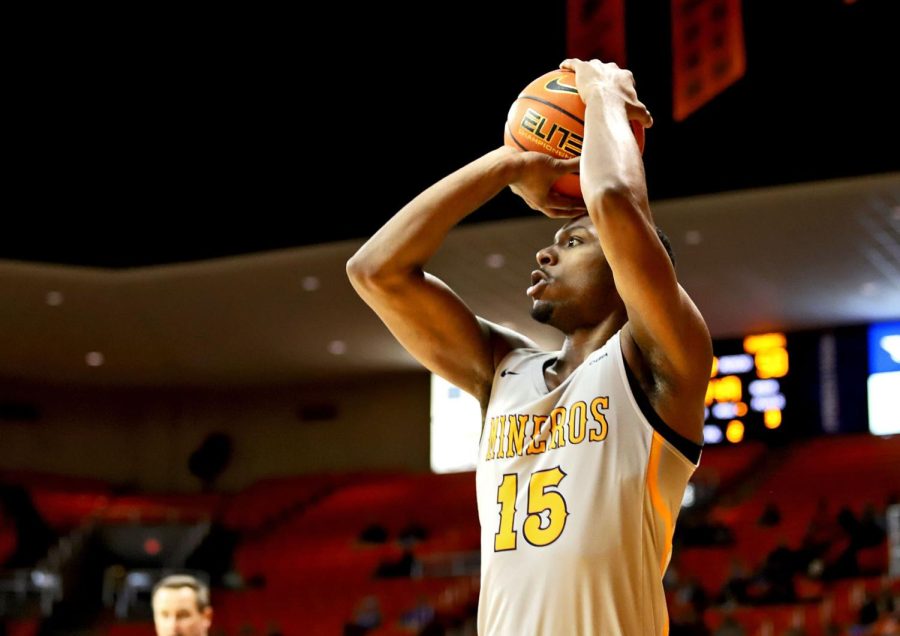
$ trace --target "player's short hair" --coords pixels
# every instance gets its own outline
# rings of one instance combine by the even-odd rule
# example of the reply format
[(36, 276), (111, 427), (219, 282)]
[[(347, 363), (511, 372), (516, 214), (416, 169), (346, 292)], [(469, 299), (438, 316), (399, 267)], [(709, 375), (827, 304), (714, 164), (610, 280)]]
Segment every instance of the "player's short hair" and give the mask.
[(655, 226), (656, 233), (664, 247), (674, 268), (675, 264), (676, 266), (676, 261), (671, 243), (668, 237), (659, 226)]
[(157, 592), (161, 589), (173, 589), (188, 588), (192, 589), (195, 593), (198, 611), (202, 611), (210, 606), (210, 595), (208, 586), (193, 576), (181, 574), (167, 576), (156, 583), (153, 588), (151, 596), (151, 600), (155, 597)]

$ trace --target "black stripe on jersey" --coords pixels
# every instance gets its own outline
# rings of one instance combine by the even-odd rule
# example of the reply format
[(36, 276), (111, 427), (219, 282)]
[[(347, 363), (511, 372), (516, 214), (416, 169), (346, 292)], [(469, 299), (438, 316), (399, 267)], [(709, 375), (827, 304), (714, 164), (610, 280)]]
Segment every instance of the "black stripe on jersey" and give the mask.
[(702, 446), (686, 438), (666, 424), (653, 408), (634, 374), (623, 356), (622, 360), (631, 390), (641, 411), (650, 424), (662, 437), (676, 448), (689, 460), (695, 465), (699, 462)]

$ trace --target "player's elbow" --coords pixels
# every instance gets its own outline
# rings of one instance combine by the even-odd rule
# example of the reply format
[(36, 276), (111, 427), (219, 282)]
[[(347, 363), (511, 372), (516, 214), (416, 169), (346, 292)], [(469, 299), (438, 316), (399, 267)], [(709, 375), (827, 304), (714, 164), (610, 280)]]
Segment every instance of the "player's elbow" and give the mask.
[(355, 253), (346, 263), (346, 272), (351, 282), (358, 282), (364, 280), (367, 276), (371, 276), (372, 270), (371, 264), (367, 262), (364, 256), (361, 256), (361, 250)]
[(396, 284), (401, 277), (399, 272), (388, 263), (381, 262), (367, 253), (365, 245), (349, 259), (346, 264), (346, 271), (351, 283), (356, 290), (360, 292), (367, 290), (371, 292), (378, 291), (388, 291)]
[(348, 277), (354, 288), (359, 289), (367, 287), (373, 287), (379, 276), (383, 276), (383, 270), (373, 260), (365, 255), (362, 248), (346, 262), (346, 270)]
[(605, 183), (599, 184), (586, 194), (585, 199), (589, 210), (596, 210), (604, 214), (619, 214), (632, 212), (639, 209), (638, 201), (633, 191), (624, 183), (617, 180)]

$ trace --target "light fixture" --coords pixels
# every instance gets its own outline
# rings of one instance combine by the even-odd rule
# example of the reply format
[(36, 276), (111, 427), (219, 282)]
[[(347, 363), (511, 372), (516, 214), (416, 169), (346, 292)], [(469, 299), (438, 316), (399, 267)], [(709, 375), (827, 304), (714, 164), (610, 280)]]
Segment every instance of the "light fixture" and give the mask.
[(694, 246), (699, 244), (703, 241), (702, 233), (698, 230), (689, 230), (685, 232), (685, 240), (686, 244)]
[(94, 367), (98, 367), (103, 365), (105, 361), (104, 355), (100, 352), (96, 351), (93, 351), (86, 354), (85, 361), (88, 366)]
[(502, 268), (505, 264), (505, 258), (502, 254), (498, 253), (492, 253), (487, 256), (485, 262), (488, 268), (497, 269)]
[(334, 340), (328, 343), (327, 348), (329, 352), (334, 355), (341, 355), (345, 354), (347, 350), (347, 346), (345, 342), (341, 340)]
[(302, 279), (301, 285), (304, 290), (309, 292), (317, 290), (320, 286), (320, 280), (315, 276), (310, 275), (306, 276)]
[(62, 292), (53, 290), (47, 292), (45, 299), (46, 304), (50, 306), (58, 306), (63, 303), (64, 299)]

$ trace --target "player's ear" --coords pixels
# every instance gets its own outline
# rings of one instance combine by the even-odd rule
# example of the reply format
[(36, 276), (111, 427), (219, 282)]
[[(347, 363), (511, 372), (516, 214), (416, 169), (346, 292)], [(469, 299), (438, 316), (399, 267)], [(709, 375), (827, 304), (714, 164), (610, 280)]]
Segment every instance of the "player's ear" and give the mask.
[(212, 620), (213, 615), (213, 611), (212, 607), (205, 607), (202, 613), (207, 629), (210, 627)]

